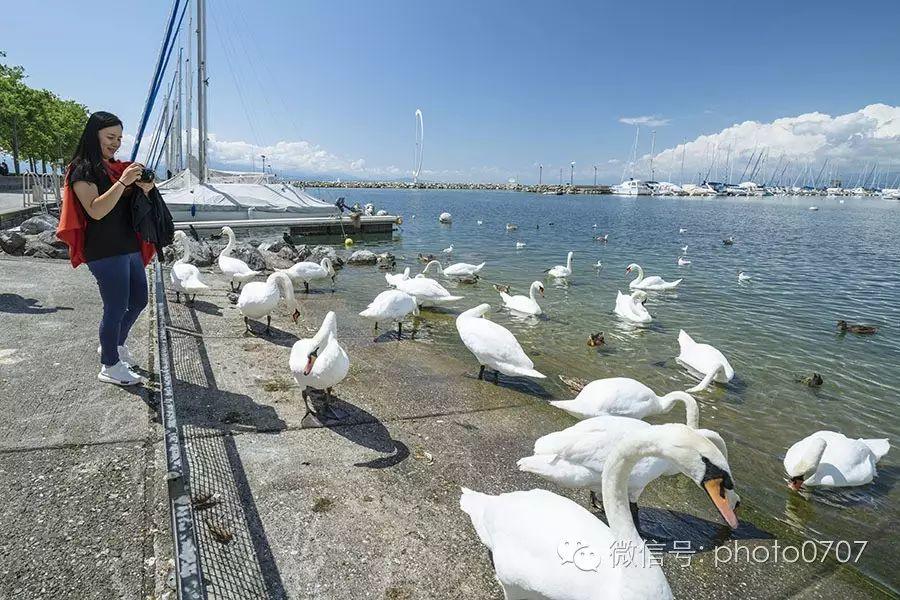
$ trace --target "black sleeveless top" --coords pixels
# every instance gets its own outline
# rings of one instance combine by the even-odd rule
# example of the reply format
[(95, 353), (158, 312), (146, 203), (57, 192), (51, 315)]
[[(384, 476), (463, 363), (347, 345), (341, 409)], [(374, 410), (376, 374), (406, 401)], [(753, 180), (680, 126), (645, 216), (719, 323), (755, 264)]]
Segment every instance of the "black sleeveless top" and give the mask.
[[(87, 224), (85, 233), (84, 254), (86, 262), (119, 255), (128, 254), (140, 251), (140, 244), (132, 222), (131, 207), (135, 187), (129, 186), (109, 213), (99, 220), (94, 219), (85, 212)], [(112, 187), (113, 183), (105, 172), (96, 173), (86, 161), (72, 167), (68, 182), (84, 181), (96, 184), (100, 196)]]

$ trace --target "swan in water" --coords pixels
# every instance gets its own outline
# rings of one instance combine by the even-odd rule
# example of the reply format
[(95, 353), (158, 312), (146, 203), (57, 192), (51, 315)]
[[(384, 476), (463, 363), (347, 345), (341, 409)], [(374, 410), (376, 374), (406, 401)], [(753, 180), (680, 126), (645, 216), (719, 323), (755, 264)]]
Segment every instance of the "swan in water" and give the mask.
[(683, 256), (679, 256), (677, 259), (677, 263), (679, 266), (683, 266), (690, 265), (692, 261), (688, 259)]
[(572, 275), (572, 266), (573, 252), (569, 251), (567, 255), (566, 265), (557, 265), (545, 271), (550, 277), (559, 278), (565, 278)]
[(516, 243), (516, 249), (521, 249), (526, 247), (526, 243), (524, 242), (519, 241), (517, 242)]
[(360, 316), (371, 319), (375, 321), (375, 329), (377, 333), (378, 321), (393, 321), (397, 322), (398, 341), (402, 338), (402, 320), (411, 313), (417, 317), (419, 313), (418, 305), (415, 298), (404, 292), (392, 289), (382, 292), (370, 303), (366, 309), (359, 313)]
[(637, 270), (637, 277), (628, 284), (631, 289), (639, 289), (657, 291), (672, 289), (678, 286), (683, 279), (678, 279), (672, 282), (667, 282), (658, 276), (644, 277), (644, 273), (642, 267), (636, 263), (632, 263), (626, 269), (626, 273), (630, 273), (633, 270)]
[(452, 254), (453, 250), (453, 245), (451, 244), (450, 246), (442, 250), (444, 251), (441, 251), (445, 254)]
[(436, 260), (431, 260), (425, 267), (422, 272), (423, 275), (427, 273), (431, 267), (436, 267), (438, 274), (445, 277), (457, 278), (462, 277), (470, 277), (479, 273), (486, 263), (475, 265), (467, 263), (455, 263), (443, 269), (440, 262)]
[(456, 319), (457, 330), (464, 344), (476, 358), (480, 364), (479, 379), (483, 379), (486, 366), (494, 370), (496, 383), (500, 373), (510, 376), (523, 376), (539, 378), (546, 377), (534, 369), (534, 365), (512, 333), (502, 326), (482, 317), (490, 309), (490, 305), (485, 303), (462, 312)]
[(288, 269), (278, 270), (286, 273), (294, 283), (303, 283), (306, 293), (309, 293), (309, 282), (319, 280), (330, 278), (334, 284), (336, 274), (331, 261), (329, 257), (323, 257), (319, 263), (308, 261), (297, 262)]
[(741, 282), (746, 282), (752, 279), (752, 277), (748, 275), (743, 271), (739, 270), (738, 273), (738, 281)]
[(695, 429), (699, 424), (699, 414), (696, 402), (688, 393), (681, 391), (674, 391), (662, 396), (657, 396), (651, 388), (633, 379), (621, 377), (615, 377), (595, 380), (587, 384), (573, 400), (550, 401), (550, 404), (579, 419), (585, 419), (602, 415), (614, 415), (642, 419), (648, 416), (657, 415), (669, 412), (677, 402), (682, 402), (685, 406), (687, 424)]
[(506, 230), (509, 231), (514, 231), (518, 229), (518, 225), (510, 223), (507, 223), (506, 226)]
[(649, 323), (653, 319), (643, 304), (647, 298), (647, 294), (641, 290), (635, 290), (630, 296), (623, 294), (619, 290), (617, 293), (616, 303), (614, 313), (622, 318), (635, 323)]
[(681, 248), (682, 252), (682, 253), (686, 255), (688, 251), (688, 245), (686, 245)]
[(243, 288), (236, 304), (244, 317), (246, 331), (250, 332), (249, 318), (259, 319), (265, 316), (267, 320), (265, 332), (270, 334), (271, 314), (277, 306), (280, 299), (284, 299), (289, 308), (294, 308), (292, 318), (295, 324), (300, 315), (299, 307), (293, 293), (293, 287), (288, 275), (282, 272), (275, 272), (269, 276), (265, 282), (249, 282)]
[(386, 273), (385, 278), (389, 286), (396, 286), (398, 282), (406, 280), (410, 278), (410, 268), (406, 267), (403, 272), (398, 274), (394, 274)]
[(714, 381), (724, 384), (729, 382), (734, 376), (734, 370), (723, 354), (711, 345), (695, 342), (684, 330), (680, 330), (678, 340), (680, 351), (676, 361), (687, 369), (692, 376), (702, 380), (700, 384), (686, 391), (691, 392), (703, 391)]
[(414, 297), (420, 306), (433, 306), (463, 299), (463, 297), (451, 295), (449, 291), (433, 279), (425, 277), (418, 274), (415, 278), (410, 278), (397, 281), (394, 284), (397, 289)]
[(682, 234), (686, 232), (688, 230), (685, 228), (679, 228), (679, 234)]
[(599, 259), (594, 266), (595, 269), (600, 270), (603, 268), (602, 262)]
[(876, 463), (889, 451), (890, 445), (888, 439), (851, 439), (840, 433), (829, 431), (819, 431), (793, 444), (786, 454), (783, 462), (785, 470), (789, 478), (789, 486), (797, 492), (803, 486), (844, 487), (864, 485), (870, 483), (876, 475)]
[[(609, 526), (574, 502), (545, 490), (519, 491), (493, 496), (463, 488), (459, 506), (471, 519), (478, 537), (489, 549), (498, 580), (506, 598), (597, 600), (601, 598), (671, 599), (672, 593), (659, 563), (649, 560), (648, 551), (634, 524), (628, 502), (628, 478), (638, 462), (646, 457), (657, 457), (669, 460), (706, 492), (724, 519), (734, 528), (739, 524), (726, 496), (733, 488), (728, 462), (713, 444), (683, 424), (654, 425), (624, 439), (612, 449), (607, 458), (601, 485)], [(624, 546), (635, 549), (634, 559), (625, 563), (614, 558), (614, 548)]]
[(539, 281), (535, 281), (530, 285), (529, 296), (520, 295), (510, 296), (508, 293), (498, 290), (505, 306), (511, 310), (521, 313), (531, 315), (538, 315), (542, 314), (542, 310), (535, 297), (535, 293), (539, 293), (543, 298), (544, 292), (543, 284)]
[(180, 302), (180, 294), (184, 293), (186, 297), (190, 294), (192, 303), (197, 292), (203, 291), (210, 288), (200, 280), (200, 271), (195, 265), (189, 264), (190, 256), (190, 250), (186, 235), (183, 230), (179, 230), (174, 233), (174, 239), (181, 243), (184, 253), (171, 267), (170, 277), (176, 296), (176, 302)]
[(482, 225), (483, 223), (483, 221), (481, 220), (477, 220), (477, 224), (479, 225)]
[(325, 390), (325, 411), (329, 411), (328, 405), (330, 401), (333, 387), (342, 381), (348, 373), (350, 364), (348, 355), (337, 340), (336, 315), (330, 310), (325, 317), (317, 333), (311, 338), (304, 338), (294, 343), (290, 353), (289, 366), (295, 380), (299, 386), (308, 412), (314, 413), (309, 404), (307, 389)]
[[(228, 243), (218, 257), (218, 265), (221, 271), (230, 279), (231, 291), (239, 291), (242, 284), (251, 280), (261, 272), (250, 269), (246, 262), (236, 258), (229, 256), (235, 245), (235, 237), (233, 231), (230, 227), (226, 226), (222, 228), (222, 233), (228, 236)], [(237, 290), (233, 285), (237, 282)]]
[[(600, 509), (597, 498), (606, 459), (618, 442), (653, 426), (646, 422), (628, 417), (602, 415), (580, 422), (566, 429), (543, 436), (535, 442), (532, 455), (521, 459), (517, 463), (520, 470), (537, 474), (563, 487), (589, 489), (591, 505)], [(629, 478), (628, 494), (633, 516), (637, 525), (637, 502), (645, 487), (660, 476), (675, 476), (680, 472), (677, 466), (662, 458), (645, 458), (638, 462)], [(696, 432), (711, 441), (727, 460), (728, 456), (725, 442), (718, 433), (687, 424)], [(729, 506), (734, 509), (740, 498), (732, 492), (728, 499)]]

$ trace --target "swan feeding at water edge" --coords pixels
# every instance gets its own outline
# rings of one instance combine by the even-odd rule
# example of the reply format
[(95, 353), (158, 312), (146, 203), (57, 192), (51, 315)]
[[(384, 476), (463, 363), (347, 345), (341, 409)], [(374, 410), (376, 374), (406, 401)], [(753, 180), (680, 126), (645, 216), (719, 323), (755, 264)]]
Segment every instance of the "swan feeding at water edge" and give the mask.
[(485, 368), (492, 368), (495, 372), (495, 383), (499, 373), (510, 376), (521, 376), (541, 378), (546, 376), (534, 369), (534, 365), (512, 333), (504, 327), (483, 317), (490, 309), (490, 305), (485, 303), (460, 313), (456, 320), (456, 326), (462, 342), (478, 360), (480, 367), (478, 378), (483, 380)]
[(890, 445), (888, 439), (851, 439), (840, 433), (829, 431), (819, 431), (795, 443), (786, 453), (783, 464), (789, 479), (789, 487), (797, 492), (802, 486), (845, 487), (864, 485), (870, 483), (877, 474), (876, 463), (889, 451)]
[(687, 369), (692, 376), (702, 380), (700, 384), (686, 391), (691, 392), (703, 391), (714, 381), (724, 384), (729, 382), (734, 376), (734, 370), (726, 358), (719, 350), (708, 344), (696, 343), (684, 330), (680, 330), (678, 340), (680, 351), (676, 361)]
[(420, 312), (415, 298), (404, 292), (392, 289), (380, 293), (359, 315), (375, 321), (374, 329), (377, 333), (378, 321), (386, 321), (397, 322), (397, 330), (398, 340), (402, 339), (402, 320), (411, 313), (416, 317)]

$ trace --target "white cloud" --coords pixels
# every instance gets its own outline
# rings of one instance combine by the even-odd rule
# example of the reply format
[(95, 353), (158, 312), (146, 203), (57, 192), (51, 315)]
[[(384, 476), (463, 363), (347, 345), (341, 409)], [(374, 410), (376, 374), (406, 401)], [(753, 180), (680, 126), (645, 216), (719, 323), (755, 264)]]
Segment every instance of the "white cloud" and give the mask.
[(629, 117), (623, 117), (619, 118), (619, 122), (624, 124), (631, 125), (664, 126), (670, 122), (670, 119), (663, 118), (657, 115), (645, 115), (647, 116)]
[[(829, 162), (825, 175), (832, 173), (845, 178), (862, 170), (866, 164), (879, 163), (882, 173), (900, 154), (900, 107), (881, 104), (873, 104), (851, 113), (835, 116), (814, 112), (791, 117), (780, 118), (768, 123), (749, 121), (733, 125), (717, 133), (699, 136), (694, 140), (663, 151), (654, 157), (655, 177), (678, 180), (684, 155), (684, 177), (688, 182), (697, 179), (697, 173), (710, 173), (710, 178), (725, 179), (730, 166), (732, 182), (736, 182), (753, 155), (766, 156), (756, 178), (760, 183), (769, 179), (780, 161), (779, 173), (788, 162), (787, 176), (811, 172), (815, 175), (827, 158)], [(635, 166), (635, 176), (649, 177), (649, 155), (643, 155)], [(756, 157), (749, 167), (754, 167)]]

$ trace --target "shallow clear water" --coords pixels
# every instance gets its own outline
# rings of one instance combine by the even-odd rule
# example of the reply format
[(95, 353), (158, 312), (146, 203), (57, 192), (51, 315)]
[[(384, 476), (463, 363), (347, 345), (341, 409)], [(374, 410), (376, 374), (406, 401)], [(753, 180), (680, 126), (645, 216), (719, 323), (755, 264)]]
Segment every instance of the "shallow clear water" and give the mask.
[[(405, 218), (393, 241), (358, 244), (354, 249), (390, 250), (398, 256), (398, 269), (422, 270), (416, 253), (435, 253), (453, 243), (453, 262), (487, 263), (478, 285), (446, 285), (466, 298), (442, 313), (426, 313), (431, 338), (447, 352), (471, 360), (457, 336), (452, 316), (460, 310), (488, 301), (499, 309), (488, 316), (512, 330), (547, 379), (541, 386), (560, 399), (573, 395), (558, 382), (557, 374), (590, 379), (624, 375), (640, 380), (661, 394), (696, 384), (675, 362), (679, 328), (723, 351), (737, 372), (732, 383), (697, 394), (703, 426), (719, 431), (729, 444), (731, 465), (745, 505), (772, 516), (815, 540), (871, 540), (861, 559), (861, 569), (897, 590), (897, 577), (890, 565), (900, 552), (897, 539), (900, 462), (896, 447), (882, 461), (875, 484), (845, 491), (816, 491), (806, 500), (787, 490), (780, 461), (790, 444), (818, 430), (831, 429), (853, 437), (900, 439), (900, 307), (900, 203), (876, 199), (782, 198), (627, 198), (611, 196), (546, 196), (511, 192), (323, 189), (314, 192), (328, 201), (344, 195), (348, 204), (369, 202)], [(629, 291), (625, 268), (631, 261), (642, 265), (646, 274), (684, 280), (675, 292), (651, 293), (646, 306), (655, 319), (646, 329), (625, 325), (612, 313), (617, 290)], [(531, 281), (544, 279), (544, 269), (563, 263), (568, 251), (574, 251), (574, 274), (566, 284), (547, 281), (543, 318), (516, 318), (500, 309), (499, 297), (489, 283), (511, 284), (515, 293), (526, 294)], [(337, 287), (358, 298), (360, 311), (386, 285), (381, 273), (370, 267), (343, 269)], [(839, 318), (879, 326), (875, 336), (840, 335), (835, 324)], [(585, 345), (589, 332), (605, 331), (608, 346), (597, 351)], [(815, 371), (824, 376), (824, 386), (814, 390), (795, 381)], [(675, 260), (686, 244), (691, 266), (678, 267)], [(439, 213), (452, 212), (453, 225), (438, 224)], [(739, 268), (752, 276), (750, 283), (738, 284)], [(607, 244), (593, 241), (594, 236), (609, 233)], [(734, 235), (735, 245), (723, 246), (723, 238)], [(506, 232), (507, 222), (517, 223), (518, 231)], [(524, 241), (528, 246), (516, 251), (515, 241)], [(668, 419), (684, 418), (678, 408)]]

